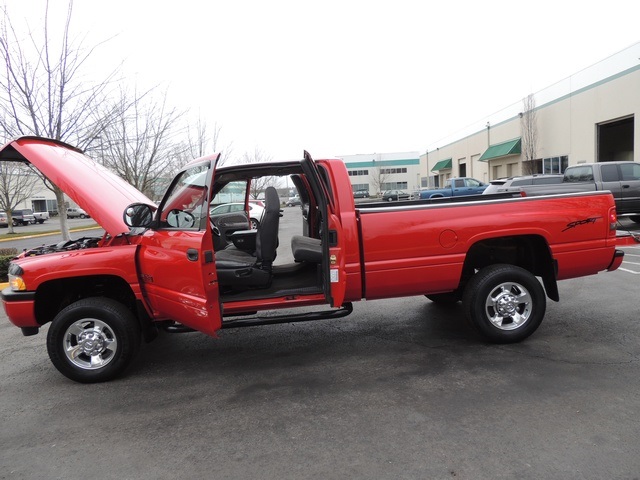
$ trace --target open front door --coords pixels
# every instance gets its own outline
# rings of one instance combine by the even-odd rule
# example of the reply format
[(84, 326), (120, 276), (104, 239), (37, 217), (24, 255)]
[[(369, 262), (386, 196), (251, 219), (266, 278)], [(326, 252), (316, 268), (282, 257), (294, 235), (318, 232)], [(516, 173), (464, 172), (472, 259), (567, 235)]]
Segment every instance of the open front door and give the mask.
[(324, 181), (318, 167), (311, 157), (309, 153), (305, 151), (302, 166), (303, 171), (308, 180), (315, 198), (320, 217), (320, 229), (323, 254), (322, 270), (323, 280), (323, 288), (328, 301), (333, 307), (341, 307), (344, 301), (346, 288), (345, 257), (343, 251), (344, 240), (341, 225), (338, 218), (334, 213), (334, 207), (331, 195)]
[(217, 156), (204, 162), (190, 166), (175, 178), (158, 210), (154, 228), (145, 232), (138, 254), (138, 259), (142, 289), (157, 319), (169, 319), (213, 336), (221, 325), (221, 317), (212, 233), (208, 217), (210, 190)]

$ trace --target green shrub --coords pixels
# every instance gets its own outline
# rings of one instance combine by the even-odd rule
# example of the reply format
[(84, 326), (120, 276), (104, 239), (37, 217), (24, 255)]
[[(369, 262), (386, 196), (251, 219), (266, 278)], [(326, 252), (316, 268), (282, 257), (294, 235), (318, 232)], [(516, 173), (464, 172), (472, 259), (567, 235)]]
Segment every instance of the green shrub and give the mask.
[(14, 248), (0, 248), (0, 282), (8, 282), (8, 277), (7, 273), (9, 264), (12, 259), (17, 255), (18, 251)]

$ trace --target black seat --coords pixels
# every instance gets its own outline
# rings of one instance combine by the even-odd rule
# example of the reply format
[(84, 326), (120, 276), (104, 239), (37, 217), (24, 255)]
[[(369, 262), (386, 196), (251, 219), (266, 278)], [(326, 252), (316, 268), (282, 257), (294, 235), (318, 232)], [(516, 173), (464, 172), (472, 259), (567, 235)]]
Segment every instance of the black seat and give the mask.
[(280, 212), (280, 204), (277, 192), (274, 187), (268, 187), (265, 191), (265, 210), (261, 221), (257, 229), (256, 240), (256, 250), (252, 254), (232, 246), (216, 252), (216, 267), (220, 286), (242, 286), (258, 288), (270, 286), (272, 275), (272, 266), (275, 259), (278, 245), (278, 235)]
[(322, 263), (322, 247), (320, 239), (313, 238), (300, 235), (294, 235), (291, 239), (291, 246), (293, 255), (296, 262)]

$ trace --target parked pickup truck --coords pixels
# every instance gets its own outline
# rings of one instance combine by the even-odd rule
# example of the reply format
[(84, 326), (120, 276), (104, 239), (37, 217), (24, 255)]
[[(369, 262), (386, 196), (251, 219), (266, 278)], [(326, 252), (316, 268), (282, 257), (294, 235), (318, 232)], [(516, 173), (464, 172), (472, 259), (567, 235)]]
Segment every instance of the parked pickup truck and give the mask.
[(11, 212), (12, 214), (12, 220), (13, 226), (34, 224), (36, 223), (36, 219), (31, 209), (16, 209)]
[(426, 189), (420, 190), (419, 195), (420, 199), (451, 197), (482, 194), (488, 185), (476, 179), (468, 177), (460, 177), (458, 178), (451, 178), (446, 181), (444, 188)]
[(37, 222), (41, 224), (43, 223), (50, 218), (49, 212), (47, 211), (35, 212), (34, 210), (33, 214)]
[[(8, 319), (29, 336), (48, 323), (47, 348), (52, 363), (64, 376), (79, 382), (106, 381), (122, 373), (136, 355), (142, 339), (151, 340), (160, 328), (176, 333), (196, 330), (212, 336), (227, 328), (341, 317), (351, 313), (353, 301), (424, 295), (436, 303), (462, 302), (461, 310), (487, 340), (500, 343), (517, 342), (529, 337), (540, 325), (545, 314), (546, 298), (559, 301), (557, 281), (619, 268), (624, 254), (616, 248), (616, 211), (611, 193), (599, 192), (543, 197), (477, 196), (471, 201), (421, 201), (354, 203), (347, 169), (341, 160), (313, 160), (307, 152), (300, 161), (216, 167), (219, 154), (193, 160), (178, 173), (158, 206), (137, 190), (69, 145), (36, 137), (22, 137), (1, 147), (0, 161), (28, 161), (56, 184), (68, 187), (67, 194), (104, 228), (106, 234), (30, 249), (9, 264), (9, 285), (1, 294)], [(294, 184), (301, 199), (299, 234), (279, 239), (281, 211), (276, 187), (285, 184), (285, 179)], [(250, 229), (248, 209), (251, 186), (256, 178), (270, 178), (274, 182), (265, 191), (265, 212), (257, 229)], [(209, 218), (209, 205), (235, 200), (244, 197), (247, 210)], [(276, 258), (278, 243), (287, 245), (289, 258)]]
[(640, 223), (640, 163), (628, 161), (606, 162), (581, 164), (568, 167), (565, 171), (562, 182), (557, 184), (521, 187), (525, 195), (530, 196), (591, 191), (601, 191), (608, 190), (613, 194), (618, 215), (629, 215), (634, 222)]

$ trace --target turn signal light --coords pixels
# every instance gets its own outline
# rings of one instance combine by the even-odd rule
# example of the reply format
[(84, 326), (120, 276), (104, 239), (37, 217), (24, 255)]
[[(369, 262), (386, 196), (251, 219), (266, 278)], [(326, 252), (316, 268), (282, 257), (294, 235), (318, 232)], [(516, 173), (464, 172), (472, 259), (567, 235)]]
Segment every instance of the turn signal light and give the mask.
[(24, 281), (21, 276), (17, 276), (9, 275), (9, 284), (12, 290), (17, 291), (24, 291), (27, 289)]

